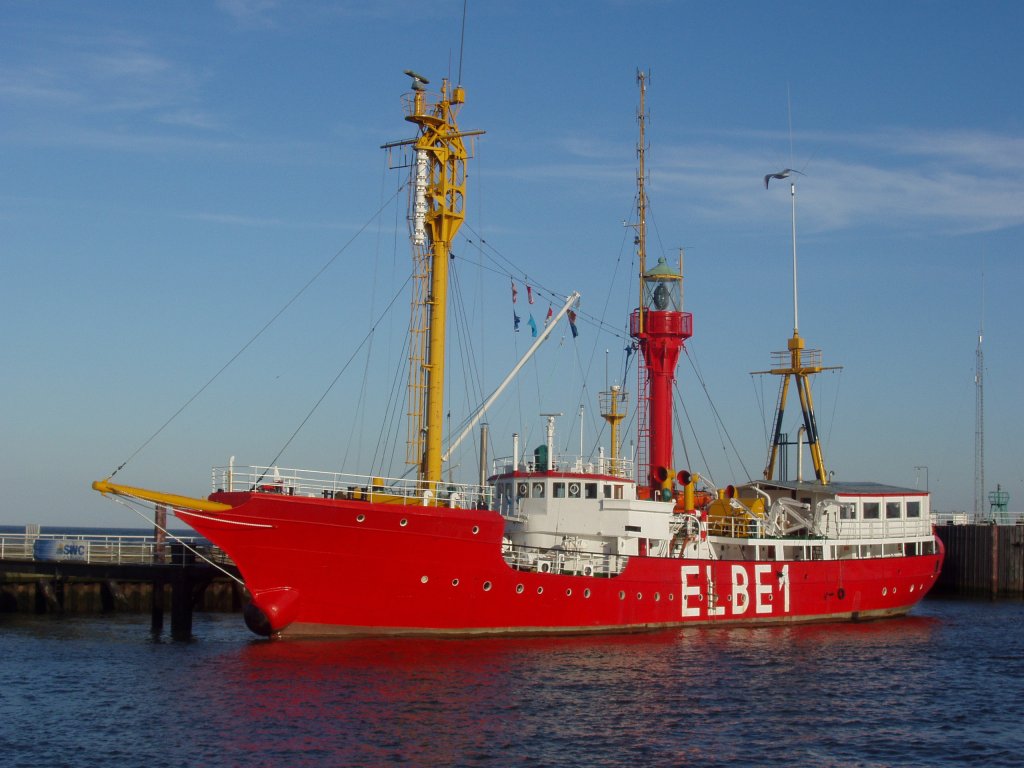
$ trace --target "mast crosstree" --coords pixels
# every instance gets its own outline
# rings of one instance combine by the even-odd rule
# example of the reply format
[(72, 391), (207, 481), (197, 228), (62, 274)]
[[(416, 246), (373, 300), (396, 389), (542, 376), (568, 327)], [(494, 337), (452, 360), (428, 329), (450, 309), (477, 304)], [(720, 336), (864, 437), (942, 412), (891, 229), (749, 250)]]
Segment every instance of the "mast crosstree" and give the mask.
[(791, 378), (795, 381), (808, 443), (816, 478), (823, 485), (828, 484), (828, 476), (822, 455), (814, 410), (810, 376), (826, 370), (840, 370), (842, 366), (823, 366), (821, 349), (805, 349), (805, 340), (799, 335), (798, 322), (797, 261), (796, 234), (796, 185), (791, 173), (801, 173), (788, 168), (777, 173), (765, 175), (764, 180), (766, 190), (771, 179), (790, 179), (792, 207), (793, 315), (793, 334), (787, 343), (787, 350), (772, 353), (773, 365), (770, 370), (753, 372), (754, 375), (767, 374), (783, 376), (767, 463), (763, 475), (766, 480), (772, 480), (780, 446), (784, 444), (782, 428), (789, 386)]
[(383, 148), (410, 146), (414, 152), (410, 208), (410, 219), (414, 256), (413, 290), (410, 323), (407, 463), (417, 465), (419, 479), (429, 486), (442, 482), (442, 451), (448, 270), (452, 243), (465, 217), (466, 164), (469, 154), (463, 138), (480, 134), (484, 131), (459, 131), (456, 116), (466, 97), (462, 85), (453, 86), (444, 78), (437, 101), (428, 104), (426, 90), (429, 80), (407, 69), (406, 73), (412, 80), (412, 97), (408, 100), (406, 120), (419, 126), (418, 138), (386, 144)]

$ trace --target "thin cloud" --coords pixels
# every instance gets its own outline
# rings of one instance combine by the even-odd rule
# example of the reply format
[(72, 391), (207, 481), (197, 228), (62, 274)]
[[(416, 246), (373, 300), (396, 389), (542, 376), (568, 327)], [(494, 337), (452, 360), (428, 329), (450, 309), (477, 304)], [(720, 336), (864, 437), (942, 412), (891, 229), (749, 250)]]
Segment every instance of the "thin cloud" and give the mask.
[[(804, 134), (797, 143), (815, 147), (812, 160), (801, 167), (807, 173), (796, 182), (806, 215), (801, 220), (805, 232), (813, 233), (863, 226), (955, 234), (995, 231), (1024, 224), (1024, 147), (1023, 138), (978, 131), (934, 132), (889, 130), (860, 134)], [(778, 216), (778, 203), (763, 188), (763, 174), (777, 169), (777, 159), (764, 155), (765, 133), (730, 133), (717, 135), (718, 141), (660, 146), (649, 164), (651, 193), (670, 199), (685, 198), (691, 213), (707, 218), (737, 220), (756, 227)], [(587, 181), (621, 178), (636, 171), (620, 162), (626, 147), (597, 137), (575, 135), (556, 142), (560, 151), (582, 162), (515, 168), (514, 177)]]

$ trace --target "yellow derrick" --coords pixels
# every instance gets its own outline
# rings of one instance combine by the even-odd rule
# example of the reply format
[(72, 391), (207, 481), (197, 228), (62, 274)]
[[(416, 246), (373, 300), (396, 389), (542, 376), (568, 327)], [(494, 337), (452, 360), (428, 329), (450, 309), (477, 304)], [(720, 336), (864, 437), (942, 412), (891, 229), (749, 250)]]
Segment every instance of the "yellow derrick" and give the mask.
[(757, 535), (759, 527), (758, 523), (763, 523), (765, 519), (764, 501), (761, 497), (730, 498), (726, 490), (718, 490), (718, 497), (708, 506), (708, 532), (712, 535), (717, 535), (747, 538)]

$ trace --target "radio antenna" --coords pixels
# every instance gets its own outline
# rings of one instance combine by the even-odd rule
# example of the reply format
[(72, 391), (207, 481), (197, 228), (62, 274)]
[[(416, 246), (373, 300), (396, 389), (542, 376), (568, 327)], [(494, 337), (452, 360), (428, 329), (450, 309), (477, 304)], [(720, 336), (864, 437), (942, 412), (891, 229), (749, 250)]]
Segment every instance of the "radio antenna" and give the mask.
[(460, 37), (460, 42), (459, 63), (457, 84), (462, 84), (462, 70), (463, 58), (464, 42), (466, 18), (467, 14), (468, 0), (464, 0), (463, 14), (462, 19), (462, 25)]

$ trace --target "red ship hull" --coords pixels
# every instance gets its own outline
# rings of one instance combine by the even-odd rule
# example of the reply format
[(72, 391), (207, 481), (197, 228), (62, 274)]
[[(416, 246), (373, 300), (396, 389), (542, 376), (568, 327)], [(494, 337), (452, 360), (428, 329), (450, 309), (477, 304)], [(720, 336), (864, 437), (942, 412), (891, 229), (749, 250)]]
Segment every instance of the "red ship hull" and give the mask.
[(361, 501), (292, 497), (259, 493), (214, 493), (211, 500), (232, 504), (232, 510), (214, 513), (177, 512), (178, 516), (228, 553), (241, 570), (263, 624), (250, 627), (265, 634), (474, 634), (635, 631), (695, 624), (781, 623), (879, 618), (908, 612), (934, 585), (944, 557), (940, 546), (935, 554), (863, 559), (800, 561), (742, 561), (633, 556), (621, 573), (610, 577), (529, 572), (510, 567), (502, 554), (504, 521), (497, 512), (383, 504)]

